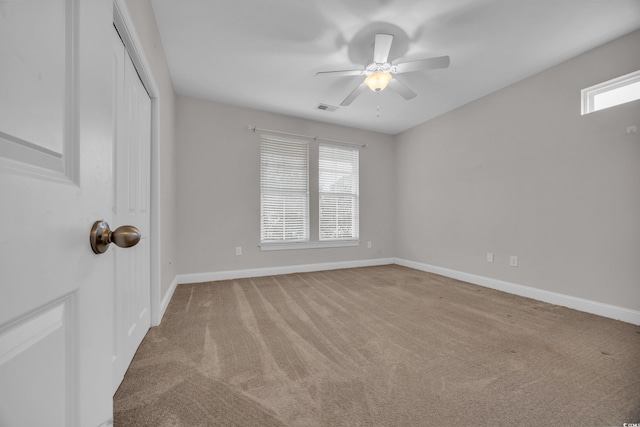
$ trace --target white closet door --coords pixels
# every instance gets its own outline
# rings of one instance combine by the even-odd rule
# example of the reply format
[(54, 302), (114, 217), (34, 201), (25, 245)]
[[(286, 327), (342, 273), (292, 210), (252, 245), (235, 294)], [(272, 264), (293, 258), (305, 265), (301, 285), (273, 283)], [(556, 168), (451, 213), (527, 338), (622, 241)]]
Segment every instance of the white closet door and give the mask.
[(124, 251), (115, 251), (115, 309), (113, 371), (113, 393), (117, 390), (136, 351), (150, 326), (150, 249), (149, 245), (150, 219), (150, 151), (151, 101), (120, 38), (114, 29), (113, 45), (113, 54), (117, 75), (115, 98), (116, 113), (115, 172), (114, 223), (119, 225), (128, 224), (136, 226), (142, 235), (140, 242), (135, 246)]

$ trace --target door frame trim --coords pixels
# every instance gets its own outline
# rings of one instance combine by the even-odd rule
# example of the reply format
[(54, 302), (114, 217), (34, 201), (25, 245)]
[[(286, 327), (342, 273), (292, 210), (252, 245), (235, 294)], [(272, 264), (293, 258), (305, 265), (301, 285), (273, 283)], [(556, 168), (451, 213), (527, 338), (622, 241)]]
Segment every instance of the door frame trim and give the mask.
[(151, 71), (152, 68), (144, 52), (142, 43), (136, 31), (129, 11), (124, 0), (113, 0), (113, 21), (134, 64), (141, 80), (150, 97), (151, 103), (151, 132), (150, 165), (150, 276), (150, 304), (151, 326), (159, 326), (161, 319), (161, 273), (160, 269), (161, 263), (160, 198), (159, 186), (160, 182), (160, 118), (159, 113), (161, 101), (160, 91)]

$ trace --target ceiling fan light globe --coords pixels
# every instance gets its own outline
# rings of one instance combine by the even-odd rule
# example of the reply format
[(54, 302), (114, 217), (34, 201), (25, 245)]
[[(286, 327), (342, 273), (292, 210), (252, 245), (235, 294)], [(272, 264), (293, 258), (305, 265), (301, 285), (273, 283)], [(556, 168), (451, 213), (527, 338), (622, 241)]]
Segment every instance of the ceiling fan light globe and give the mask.
[(379, 92), (385, 89), (392, 78), (391, 74), (386, 72), (374, 72), (367, 77), (364, 82), (371, 90), (375, 92)]

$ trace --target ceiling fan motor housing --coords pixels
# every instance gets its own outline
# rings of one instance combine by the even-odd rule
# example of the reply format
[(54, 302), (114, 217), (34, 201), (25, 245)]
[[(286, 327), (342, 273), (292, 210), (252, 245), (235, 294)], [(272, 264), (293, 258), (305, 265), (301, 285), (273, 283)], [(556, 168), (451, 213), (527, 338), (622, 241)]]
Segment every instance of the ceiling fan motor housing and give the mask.
[(388, 73), (392, 73), (394, 72), (393, 68), (394, 68), (389, 62), (381, 63), (376, 63), (374, 62), (367, 66), (365, 70), (366, 75), (370, 75), (377, 72)]

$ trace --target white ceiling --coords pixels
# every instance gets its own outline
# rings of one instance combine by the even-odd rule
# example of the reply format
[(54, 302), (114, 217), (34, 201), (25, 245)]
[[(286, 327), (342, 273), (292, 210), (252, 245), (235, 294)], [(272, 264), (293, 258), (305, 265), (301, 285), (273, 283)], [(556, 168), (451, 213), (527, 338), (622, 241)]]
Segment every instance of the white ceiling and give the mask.
[[(151, 0), (153, 6), (176, 92), (181, 95), (392, 134), (396, 134), (423, 122), (550, 67), (640, 27), (640, 0), (179, 0)], [(419, 95), (408, 102), (389, 89), (377, 94), (368, 90), (360, 95), (351, 105), (332, 112), (317, 110), (318, 103), (336, 106), (362, 81), (363, 77), (315, 77), (317, 71), (359, 69), (372, 62), (373, 37), (378, 31), (395, 35), (389, 60), (395, 62), (450, 55), (450, 68), (402, 74), (399, 78)]]

